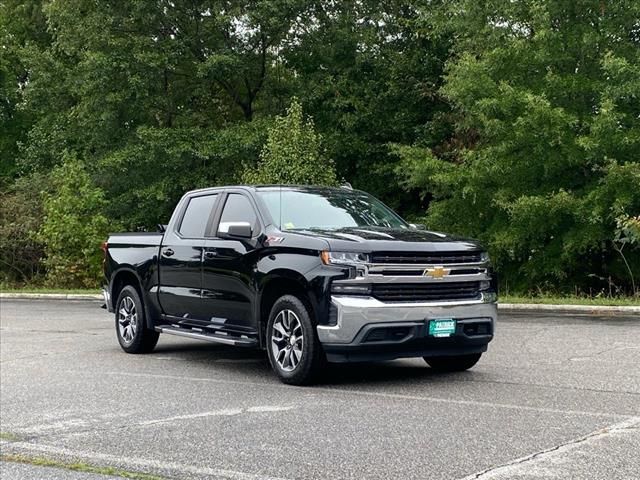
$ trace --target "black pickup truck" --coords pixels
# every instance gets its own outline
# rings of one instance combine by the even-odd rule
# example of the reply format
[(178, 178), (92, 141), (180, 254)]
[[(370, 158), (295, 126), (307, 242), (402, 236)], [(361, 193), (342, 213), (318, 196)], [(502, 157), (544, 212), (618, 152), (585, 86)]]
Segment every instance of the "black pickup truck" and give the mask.
[(497, 284), (486, 251), (473, 241), (428, 231), (407, 223), (373, 196), (352, 189), (302, 186), (233, 186), (190, 191), (182, 197), (163, 233), (113, 233), (104, 244), (105, 302), (110, 312), (115, 312), (115, 326), (120, 346), (128, 353), (150, 352), (156, 345), (160, 332), (229, 345), (266, 349), (272, 368), (283, 382), (294, 384), (311, 383), (326, 362), (364, 361), (422, 356), (432, 369), (457, 372), (474, 366), (492, 338), (496, 319)]

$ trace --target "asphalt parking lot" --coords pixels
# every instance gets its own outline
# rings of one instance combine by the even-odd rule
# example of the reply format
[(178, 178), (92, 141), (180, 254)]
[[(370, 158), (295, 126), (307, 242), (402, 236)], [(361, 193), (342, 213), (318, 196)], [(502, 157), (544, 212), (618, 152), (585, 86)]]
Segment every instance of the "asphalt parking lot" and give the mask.
[[(75, 461), (172, 478), (281, 479), (541, 479), (640, 479), (640, 319), (537, 315), (502, 315), (490, 350), (470, 372), (435, 375), (420, 359), (333, 367), (326, 382), (316, 387), (286, 387), (274, 378), (263, 353), (164, 336), (153, 354), (141, 356), (123, 354), (115, 338), (112, 317), (92, 302), (0, 300), (0, 422), (2, 455)], [(0, 465), (1, 478), (54, 478), (85, 479), (105, 477), (4, 461)]]

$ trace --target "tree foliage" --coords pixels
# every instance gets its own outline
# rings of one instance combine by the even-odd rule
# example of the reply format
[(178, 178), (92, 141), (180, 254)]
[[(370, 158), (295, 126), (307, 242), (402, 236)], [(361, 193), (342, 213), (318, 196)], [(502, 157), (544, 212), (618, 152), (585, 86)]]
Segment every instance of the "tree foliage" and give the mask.
[[(64, 0), (0, 1), (0, 192), (3, 202), (0, 235), (20, 235), (11, 259), (0, 263), (4, 281), (21, 282), (55, 269), (51, 259), (59, 257), (65, 266), (48, 278), (62, 278), (64, 268), (82, 268), (35, 239), (27, 234), (42, 227), (44, 207), (40, 195), (26, 196), (20, 192), (50, 190), (46, 175), (68, 161), (81, 170), (91, 213), (131, 230), (166, 222), (176, 202), (187, 189), (248, 181), (335, 183), (336, 177), (375, 194), (409, 218), (425, 218), (430, 227), (478, 237), (490, 248), (504, 283), (510, 290), (566, 289), (630, 291), (640, 266), (640, 245), (620, 240), (628, 237), (627, 221), (640, 215), (639, 185), (640, 131), (640, 6), (633, 1), (565, 0), (474, 1), (470, 0), (373, 1), (259, 0), (232, 2), (217, 0), (102, 1)], [(79, 221), (65, 209), (55, 222)], [(79, 244), (94, 245), (85, 231)], [(40, 260), (43, 247), (49, 252), (45, 266)], [(85, 284), (89, 277), (64, 277)], [(17, 264), (21, 251), (28, 263)]]
[(109, 231), (109, 221), (103, 214), (105, 203), (104, 193), (94, 185), (81, 164), (75, 158), (67, 157), (64, 163), (53, 170), (51, 177), (51, 191), (44, 194), (43, 208), (44, 218), (37, 236), (45, 246), (44, 250), (45, 258), (44, 263), (47, 268), (47, 284), (60, 287), (96, 287), (101, 277), (102, 257), (100, 246)]
[[(640, 5), (632, 2), (557, 1), (546, 2), (527, 0), (515, 2), (457, 2), (454, 28), (460, 33), (455, 56), (449, 62), (442, 91), (455, 107), (454, 147), (443, 156), (431, 150), (398, 149), (404, 161), (402, 172), (408, 185), (419, 187), (435, 196), (428, 213), (428, 224), (479, 237), (489, 246), (501, 270), (503, 280), (516, 289), (570, 285), (604, 285), (600, 280), (614, 278), (618, 288), (629, 284), (625, 268), (612, 247), (618, 216), (640, 212), (640, 95), (640, 34), (637, 21), (640, 16)], [(636, 251), (630, 260), (632, 270), (640, 271), (640, 259)]]
[(43, 220), (41, 200), (38, 193), (47, 188), (48, 183), (47, 179), (40, 176), (27, 178), (19, 179), (4, 190), (0, 192), (0, 284), (16, 284), (21, 285), (42, 279), (45, 270), (42, 261), (44, 255), (42, 242), (36, 237)]
[(333, 162), (327, 159), (321, 143), (321, 136), (317, 134), (312, 120), (304, 117), (300, 103), (295, 98), (284, 116), (276, 117), (273, 125), (269, 130), (267, 140), (260, 156), (260, 161), (256, 168), (251, 168), (246, 171), (243, 178), (244, 182), (251, 184), (290, 184), (333, 185), (337, 183)]

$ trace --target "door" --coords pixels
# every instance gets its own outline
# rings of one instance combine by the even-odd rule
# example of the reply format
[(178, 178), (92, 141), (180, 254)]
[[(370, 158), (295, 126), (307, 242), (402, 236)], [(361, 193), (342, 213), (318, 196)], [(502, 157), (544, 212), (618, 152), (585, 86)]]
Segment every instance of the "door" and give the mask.
[[(228, 193), (224, 202), (219, 221), (214, 227), (214, 237), (207, 240), (204, 252), (202, 301), (203, 308), (212, 323), (226, 327), (231, 331), (253, 333), (257, 330), (253, 317), (253, 308), (256, 295), (254, 284), (254, 268), (257, 258), (258, 239), (261, 229), (256, 210), (250, 198), (242, 193)], [(251, 236), (244, 238), (229, 236), (230, 225), (247, 225), (251, 225)]]
[(168, 315), (185, 319), (198, 319), (202, 316), (201, 303), (202, 275), (202, 257), (205, 244), (205, 232), (212, 222), (218, 194), (210, 194), (190, 197), (183, 209), (182, 216), (174, 225), (170, 225), (164, 237), (159, 260), (159, 273), (160, 277), (159, 299), (163, 312)]

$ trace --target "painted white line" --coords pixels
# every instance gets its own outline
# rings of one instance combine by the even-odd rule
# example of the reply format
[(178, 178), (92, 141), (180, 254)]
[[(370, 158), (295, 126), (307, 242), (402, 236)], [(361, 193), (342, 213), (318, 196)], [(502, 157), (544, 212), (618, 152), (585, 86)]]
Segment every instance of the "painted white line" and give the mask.
[[(145, 373), (117, 372), (101, 372), (102, 375), (127, 376), (141, 378), (160, 378), (174, 380), (191, 381), (222, 384), (230, 384), (266, 387), (280, 389), (297, 389), (303, 392), (316, 393), (320, 391), (335, 394), (363, 396), (404, 400), (422, 401), (500, 409), (569, 415), (597, 417), (618, 419), (633, 418), (633, 415), (615, 414), (604, 412), (598, 412), (578, 410), (571, 410), (492, 402), (455, 399), (427, 396), (377, 392), (326, 387), (314, 387), (310, 389), (303, 387), (296, 387), (277, 384), (245, 381), (227, 380), (209, 378)], [(72, 372), (77, 374), (82, 372)]]
[(613, 414), (606, 412), (598, 412), (578, 410), (571, 410), (542, 407), (492, 402), (470, 400), (450, 399), (439, 397), (423, 396), (377, 392), (355, 391), (344, 389), (325, 388), (326, 391), (338, 392), (347, 394), (375, 396), (386, 398), (390, 398), (447, 403), (461, 405), (522, 411), (528, 411), (544, 413), (572, 415), (611, 418), (630, 418), (630, 415)]
[(258, 413), (267, 412), (265, 413), (272, 412), (277, 412), (286, 411), (290, 410), (294, 408), (293, 406), (270, 406), (266, 405), (268, 406), (261, 406), (249, 407), (246, 412), (253, 412)]
[(1, 441), (3, 454), (11, 452), (17, 453), (48, 454), (54, 456), (94, 463), (140, 471), (162, 474), (167, 471), (171, 477), (180, 478), (186, 475), (193, 475), (199, 478), (209, 478), (235, 480), (287, 480), (281, 477), (273, 477), (261, 474), (248, 473), (219, 468), (201, 467), (172, 462), (134, 458), (95, 452), (86, 452), (47, 445), (24, 442), (9, 442)]
[(174, 421), (194, 419), (207, 417), (220, 416), (230, 416), (237, 415), (242, 413), (242, 409), (225, 409), (221, 410), (191, 414), (181, 415), (139, 422), (134, 425), (143, 426), (152, 425), (161, 423), (165, 423)]
[[(563, 457), (570, 451), (578, 448), (582, 445), (613, 433), (620, 433), (626, 430), (640, 426), (640, 417), (632, 417), (625, 420), (556, 446), (545, 449), (513, 460), (505, 464), (488, 468), (465, 477), (459, 480), (475, 480), (508, 479), (517, 478), (526, 473), (531, 473), (533, 462), (545, 464), (546, 463), (552, 463), (556, 457)], [(564, 478), (562, 475), (556, 478)]]
[(255, 406), (244, 409), (225, 409), (191, 414), (179, 415), (163, 418), (149, 420), (135, 423), (135, 426), (145, 426), (171, 422), (175, 421), (195, 419), (208, 417), (223, 416), (232, 416), (239, 415), (243, 413), (252, 413), (275, 412), (287, 411), (292, 409), (295, 407), (290, 406), (264, 405), (266, 406)]
[(171, 361), (187, 361), (187, 359), (178, 357), (163, 356), (151, 355), (147, 355), (146, 358), (149, 358), (154, 360)]

